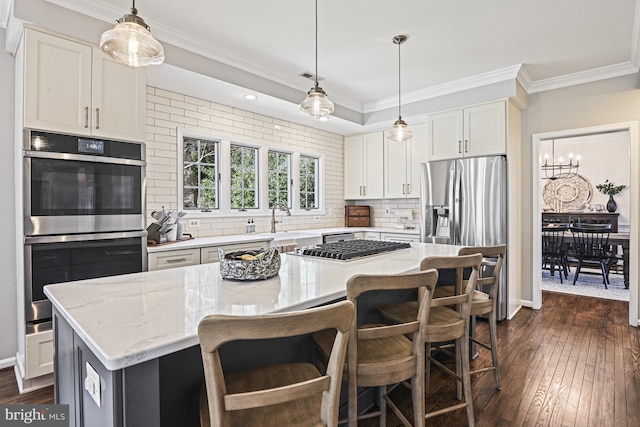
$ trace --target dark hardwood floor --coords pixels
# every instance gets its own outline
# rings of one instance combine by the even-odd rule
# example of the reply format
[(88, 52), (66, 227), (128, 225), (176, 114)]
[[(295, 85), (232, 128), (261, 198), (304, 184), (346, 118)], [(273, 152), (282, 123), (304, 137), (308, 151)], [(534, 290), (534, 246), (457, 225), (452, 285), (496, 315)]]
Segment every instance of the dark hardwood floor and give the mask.
[[(554, 426), (640, 426), (640, 331), (628, 325), (628, 303), (587, 297), (543, 292), (543, 309), (537, 311), (524, 308), (512, 320), (498, 323), (499, 356), (503, 389), (496, 391), (492, 372), (472, 377), (474, 407), (477, 426), (527, 426), (531, 425)], [(12, 368), (0, 371), (0, 404), (13, 403), (52, 403), (54, 391), (50, 388), (19, 396)], [(444, 378), (434, 368), (427, 400), (427, 410), (455, 402), (454, 382)], [(460, 410), (431, 420), (430, 426), (467, 426), (464, 410)], [(399, 386), (390, 393), (409, 414), (411, 403), (409, 390)], [(489, 351), (482, 350), (473, 364), (486, 363), (490, 358)], [(485, 322), (479, 321), (478, 335), (484, 339), (488, 333)], [(397, 418), (389, 411), (387, 426), (401, 426)], [(373, 419), (358, 423), (365, 427), (378, 425)]]

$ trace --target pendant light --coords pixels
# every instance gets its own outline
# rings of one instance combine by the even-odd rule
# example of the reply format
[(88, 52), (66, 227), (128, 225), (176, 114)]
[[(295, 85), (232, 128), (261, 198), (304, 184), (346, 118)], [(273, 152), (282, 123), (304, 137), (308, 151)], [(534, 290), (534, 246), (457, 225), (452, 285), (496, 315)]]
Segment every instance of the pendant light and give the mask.
[(325, 118), (334, 112), (334, 103), (328, 99), (326, 92), (318, 85), (318, 10), (318, 2), (315, 0), (315, 82), (314, 87), (307, 92), (307, 96), (300, 104), (300, 110), (308, 114), (317, 119)]
[(104, 32), (101, 37), (100, 44), (101, 49), (109, 56), (117, 61), (133, 67), (161, 64), (164, 60), (164, 51), (162, 46), (158, 41), (154, 39), (150, 32), (150, 27), (137, 15), (138, 11), (135, 7), (135, 0), (134, 0), (130, 13), (117, 20), (116, 26), (112, 29)]
[(406, 122), (401, 118), (401, 90), (400, 45), (404, 43), (407, 39), (407, 36), (403, 35), (397, 35), (392, 39), (394, 44), (398, 44), (398, 96), (399, 100), (398, 105), (398, 120), (396, 120), (391, 130), (387, 132), (387, 138), (395, 142), (403, 142), (409, 139), (413, 136), (413, 132), (408, 127)]

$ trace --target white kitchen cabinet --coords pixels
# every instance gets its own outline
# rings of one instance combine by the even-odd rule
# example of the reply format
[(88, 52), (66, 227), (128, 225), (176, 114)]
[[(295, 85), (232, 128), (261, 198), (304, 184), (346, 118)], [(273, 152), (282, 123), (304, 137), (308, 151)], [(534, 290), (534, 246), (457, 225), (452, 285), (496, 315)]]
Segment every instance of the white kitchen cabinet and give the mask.
[(430, 161), (456, 158), (506, 154), (506, 100), (479, 105), (457, 110), (434, 114), (429, 117), (428, 122), (429, 126), (428, 149), (427, 157)]
[(364, 237), (362, 237), (366, 240), (380, 240), (380, 233), (378, 232), (364, 232)]
[(382, 131), (369, 134), (345, 137), (344, 146), (345, 196), (345, 200), (372, 199), (380, 199), (384, 197), (384, 181), (383, 177), (384, 163), (384, 136)]
[(136, 68), (117, 63), (106, 57), (97, 47), (26, 27), (24, 37), (24, 127), (80, 135), (144, 142), (146, 119), (146, 74), (143, 68)]
[(25, 335), (25, 348), (24, 379), (30, 379), (52, 373), (53, 371), (53, 330), (43, 331)]
[(149, 253), (148, 256), (148, 270), (150, 271), (194, 265), (200, 264), (200, 258), (201, 252), (199, 248), (195, 248), (191, 249), (185, 249), (159, 252)]
[(384, 198), (420, 198), (420, 163), (427, 162), (427, 150), (428, 128), (426, 124), (417, 124), (410, 127), (413, 132), (413, 137), (407, 141), (403, 142), (395, 142), (387, 139), (385, 134), (384, 147)]
[(388, 241), (405, 242), (416, 242), (416, 243), (420, 242), (420, 238), (419, 234), (397, 233), (382, 232), (380, 235), (380, 240)]
[(227, 253), (244, 250), (253, 250), (257, 251), (269, 249), (269, 241), (264, 241), (262, 242), (240, 243), (236, 244), (222, 245), (213, 247), (204, 247), (200, 249), (200, 264), (219, 262), (218, 247), (220, 247)]

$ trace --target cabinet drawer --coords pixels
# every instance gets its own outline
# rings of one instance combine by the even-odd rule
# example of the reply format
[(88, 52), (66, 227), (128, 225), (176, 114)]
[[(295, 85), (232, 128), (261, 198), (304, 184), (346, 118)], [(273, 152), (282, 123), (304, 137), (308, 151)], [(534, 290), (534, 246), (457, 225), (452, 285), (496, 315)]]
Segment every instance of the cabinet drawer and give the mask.
[(185, 266), (196, 265), (200, 263), (200, 248), (190, 249), (153, 253), (149, 253), (148, 266), (149, 271), (165, 269)]
[(421, 241), (419, 235), (415, 234), (393, 233), (381, 233), (381, 240), (393, 241), (402, 242), (417, 242)]
[(53, 372), (53, 330), (39, 332), (32, 334), (25, 335), (25, 379), (33, 378), (48, 374)]
[[(253, 242), (249, 243), (243, 243), (226, 245), (220, 246), (225, 252), (233, 252), (243, 250), (266, 250), (269, 246), (268, 242)], [(200, 249), (200, 258), (202, 264), (215, 262), (219, 262), (218, 247), (205, 247)]]

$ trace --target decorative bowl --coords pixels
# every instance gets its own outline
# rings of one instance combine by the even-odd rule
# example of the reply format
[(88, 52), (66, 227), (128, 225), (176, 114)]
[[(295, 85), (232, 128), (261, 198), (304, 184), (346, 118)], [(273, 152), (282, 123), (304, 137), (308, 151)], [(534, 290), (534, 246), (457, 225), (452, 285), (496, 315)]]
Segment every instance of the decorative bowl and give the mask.
[(281, 264), (280, 254), (276, 248), (270, 248), (264, 251), (241, 251), (231, 252), (226, 254), (222, 248), (218, 248), (218, 252), (220, 261), (220, 272), (223, 279), (243, 281), (262, 280), (268, 279), (278, 274)]

